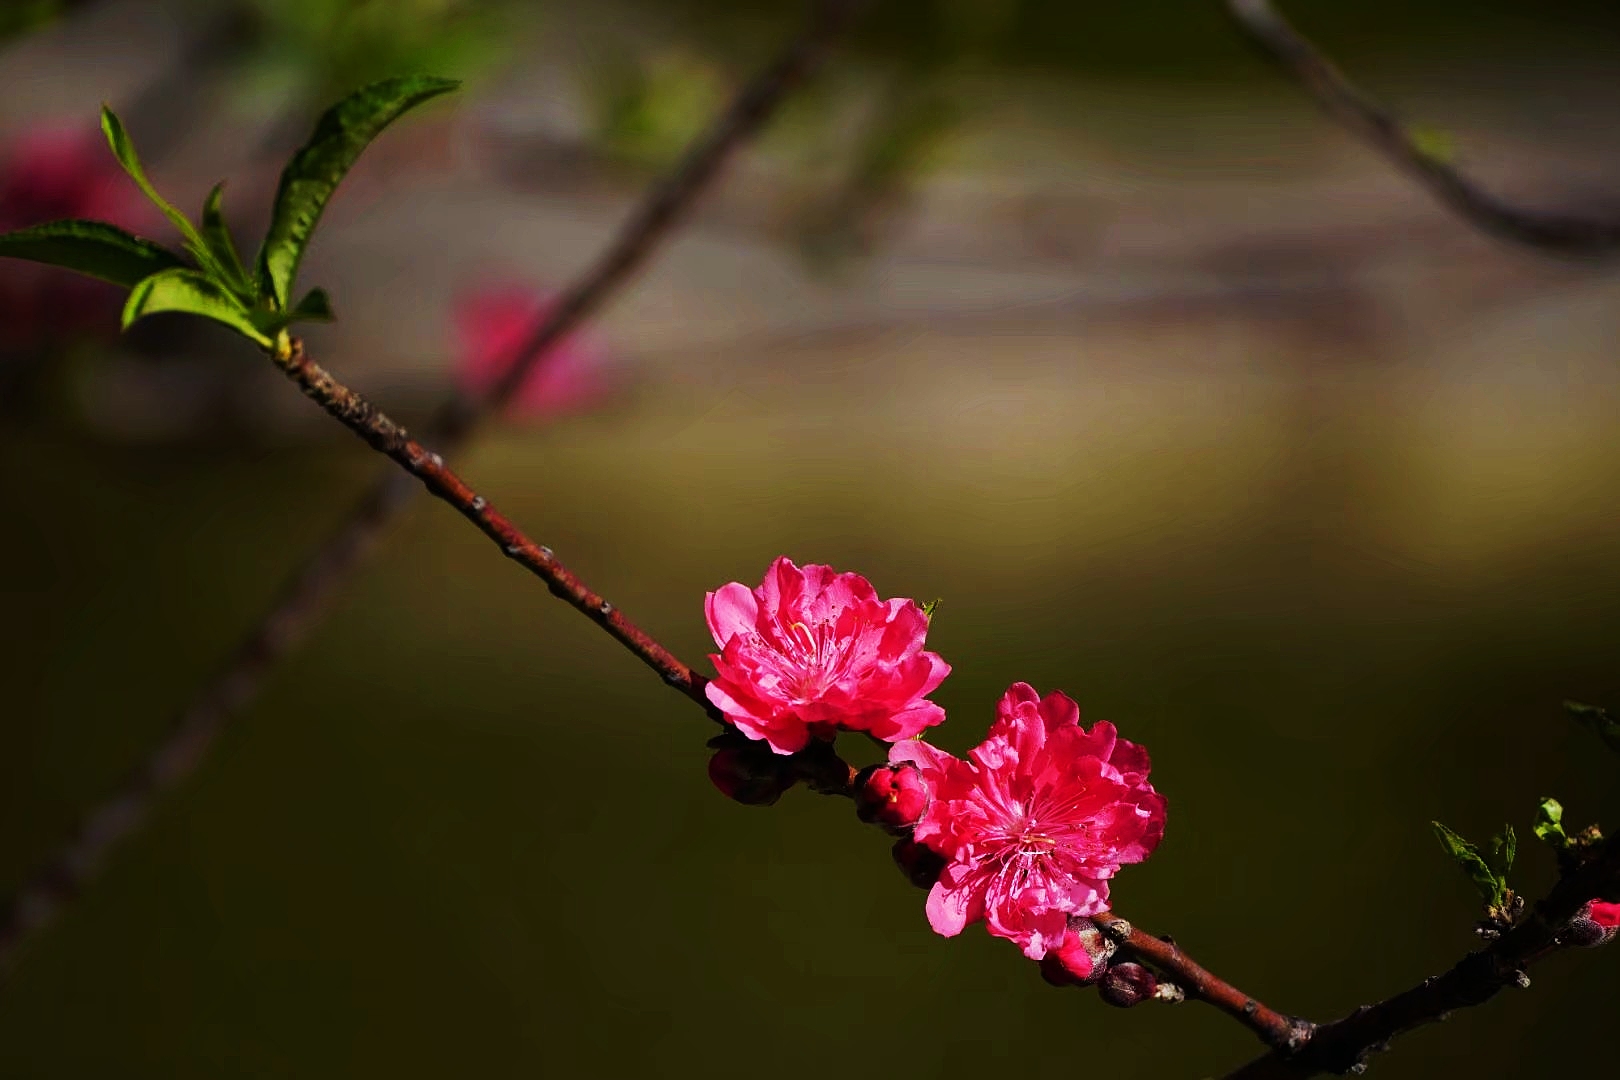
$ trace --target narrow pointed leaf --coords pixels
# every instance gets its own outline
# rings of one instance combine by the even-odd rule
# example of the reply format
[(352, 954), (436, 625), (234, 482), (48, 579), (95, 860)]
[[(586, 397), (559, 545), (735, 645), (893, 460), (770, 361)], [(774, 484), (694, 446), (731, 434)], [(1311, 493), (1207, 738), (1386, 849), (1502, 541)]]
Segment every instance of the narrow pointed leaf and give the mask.
[(222, 212), (222, 196), (224, 185), (223, 181), (214, 186), (205, 201), (202, 217), (201, 238), (213, 258), (229, 276), (231, 286), (245, 301), (251, 303), (256, 296), (254, 282), (244, 267)]
[(1559, 801), (1550, 797), (1543, 797), (1538, 807), (1533, 829), (1537, 838), (1557, 849), (1569, 847), (1569, 840), (1561, 823), (1563, 810)]
[(123, 312), (123, 324), (125, 328), (144, 316), (160, 312), (183, 312), (214, 320), (235, 329), (259, 346), (269, 348), (272, 339), (255, 326), (250, 313), (225, 287), (207, 275), (190, 269), (171, 269), (155, 275), (138, 283), (132, 290)]
[(1566, 700), (1564, 706), (1566, 711), (1573, 719), (1595, 731), (1611, 749), (1620, 752), (1620, 723), (1605, 708)]
[(205, 247), (196, 229), (185, 215), (160, 195), (147, 178), (132, 141), (120, 121), (110, 108), (103, 106), (101, 117), (102, 128), (111, 149), (119, 163), (144, 194), (167, 216), (191, 247)]
[(1492, 905), (1500, 902), (1504, 886), (1478, 849), (1472, 844), (1442, 824), (1436, 821), (1431, 823), (1443, 848), (1459, 865), (1478, 890), (1485, 904)]
[(253, 320), (256, 326), (266, 334), (273, 335), (296, 321), (330, 321), (336, 318), (325, 290), (316, 288), (307, 293), (291, 311), (266, 311), (262, 309), (253, 312)]
[(278, 307), (286, 307), (300, 261), (320, 217), (336, 187), (371, 140), (399, 116), (416, 105), (458, 87), (457, 81), (425, 76), (412, 76), (386, 80), (366, 86), (331, 107), (320, 117), (309, 140), (295, 155), (280, 177), (271, 223), (260, 252), (257, 266), (261, 291)]
[(1498, 878), (1505, 885), (1507, 876), (1511, 871), (1516, 855), (1517, 835), (1510, 824), (1505, 826), (1503, 833), (1493, 838), (1491, 842), (1491, 855), (1488, 861), (1491, 868)]
[(324, 289), (314, 288), (309, 291), (298, 303), (290, 314), (294, 320), (330, 321), (336, 318), (328, 296)]
[(135, 236), (115, 226), (99, 221), (67, 219), (0, 234), (0, 255), (58, 266), (127, 287), (132, 287), (145, 278), (165, 270), (185, 266), (179, 256), (152, 242)]

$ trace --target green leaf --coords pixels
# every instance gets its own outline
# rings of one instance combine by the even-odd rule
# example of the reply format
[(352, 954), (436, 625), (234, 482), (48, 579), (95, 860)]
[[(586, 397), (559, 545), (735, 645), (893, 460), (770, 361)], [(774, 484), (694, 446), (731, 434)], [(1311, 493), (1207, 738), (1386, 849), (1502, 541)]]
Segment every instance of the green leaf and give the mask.
[(110, 108), (104, 105), (101, 116), (101, 125), (110, 147), (121, 166), (147, 197), (164, 213), (180, 232), (189, 248), (207, 250), (203, 240), (187, 217), (158, 193), (147, 177), (131, 140), (120, 121)]
[(313, 288), (298, 303), (290, 314), (293, 321), (303, 320), (330, 321), (336, 318), (326, 291), (319, 288)]
[(1534, 825), (1534, 834), (1541, 840), (1557, 849), (1563, 849), (1569, 846), (1570, 841), (1561, 824), (1563, 808), (1557, 800), (1550, 797), (1543, 797), (1538, 807)]
[(188, 269), (170, 269), (149, 277), (134, 286), (124, 308), (122, 325), (126, 328), (144, 316), (159, 312), (184, 312), (211, 319), (235, 329), (261, 347), (269, 348), (273, 340), (256, 326), (248, 309), (218, 281), (203, 273)]
[(1611, 749), (1620, 752), (1620, 721), (1616, 721), (1605, 708), (1571, 701), (1566, 701), (1563, 706), (1571, 718), (1595, 731)]
[(68, 219), (43, 224), (0, 235), (0, 255), (63, 267), (129, 288), (153, 274), (185, 265), (178, 256), (157, 244), (135, 236), (115, 226), (99, 221)]
[(202, 217), (201, 240), (213, 258), (228, 275), (228, 282), (232, 288), (245, 302), (252, 303), (257, 297), (256, 285), (243, 264), (222, 213), (222, 197), (224, 185), (223, 181), (214, 186), (205, 201)]
[(426, 76), (412, 76), (386, 80), (366, 86), (331, 107), (320, 117), (310, 138), (286, 166), (280, 178), (271, 224), (258, 257), (259, 287), (277, 309), (286, 307), (300, 261), (320, 217), (336, 187), (372, 139), (409, 108), (460, 86), (458, 81)]
[(336, 318), (325, 290), (316, 288), (309, 291), (291, 311), (265, 311), (261, 309), (253, 312), (254, 323), (263, 332), (273, 335), (295, 322), (302, 321), (330, 321)]
[(931, 623), (932, 618), (942, 601), (942, 598), (937, 598), (932, 601), (919, 605), (926, 619)]
[(1516, 833), (1510, 824), (1505, 826), (1504, 831), (1491, 840), (1491, 855), (1488, 861), (1491, 868), (1505, 887), (1507, 876), (1511, 871), (1516, 854)]
[(1443, 849), (1456, 861), (1479, 891), (1484, 903), (1490, 907), (1502, 902), (1505, 886), (1477, 848), (1441, 823), (1435, 820), (1432, 824)]

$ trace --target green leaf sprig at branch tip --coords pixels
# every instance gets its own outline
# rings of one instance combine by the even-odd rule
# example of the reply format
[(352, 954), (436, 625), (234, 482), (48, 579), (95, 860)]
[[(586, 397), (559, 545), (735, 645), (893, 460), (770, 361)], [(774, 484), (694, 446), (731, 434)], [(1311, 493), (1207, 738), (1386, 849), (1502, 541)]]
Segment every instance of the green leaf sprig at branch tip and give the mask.
[(105, 222), (81, 220), (56, 221), (0, 235), (0, 254), (75, 270), (131, 289), (123, 311), (124, 328), (150, 313), (183, 312), (207, 318), (236, 330), (262, 349), (280, 354), (292, 348), (286, 330), (294, 322), (334, 318), (326, 291), (313, 288), (295, 303), (291, 302), (297, 271), (325, 208), (340, 183), (369, 143), (406, 110), (458, 87), (457, 81), (419, 75), (387, 79), (361, 88), (328, 109), (281, 174), (269, 228), (250, 270), (240, 255), (222, 211), (223, 182), (215, 185), (206, 198), (199, 226), (156, 191), (145, 172), (129, 134), (110, 107), (102, 109), (102, 128), (113, 154), (128, 175), (180, 233), (184, 255)]

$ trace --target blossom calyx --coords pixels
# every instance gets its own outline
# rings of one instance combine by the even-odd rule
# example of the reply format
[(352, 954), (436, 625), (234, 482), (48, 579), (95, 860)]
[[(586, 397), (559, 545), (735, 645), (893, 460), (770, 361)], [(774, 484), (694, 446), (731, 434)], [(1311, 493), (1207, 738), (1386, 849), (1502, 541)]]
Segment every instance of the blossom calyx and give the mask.
[(714, 786), (729, 798), (745, 805), (773, 805), (798, 779), (791, 761), (774, 755), (733, 732), (728, 732), (710, 740), (708, 745), (715, 750), (708, 763), (708, 775)]
[(1592, 900), (1585, 904), (1558, 935), (1558, 940), (1563, 944), (1576, 947), (1594, 947), (1606, 944), (1620, 932), (1620, 903), (1612, 903), (1599, 900)]
[(898, 833), (909, 829), (919, 821), (927, 810), (932, 798), (931, 788), (920, 770), (909, 763), (871, 765), (856, 776), (854, 784), (856, 811), (862, 821), (879, 825)]
[(946, 860), (928, 846), (909, 837), (901, 837), (893, 846), (892, 855), (896, 864), (915, 887), (928, 890), (934, 886), (946, 865)]

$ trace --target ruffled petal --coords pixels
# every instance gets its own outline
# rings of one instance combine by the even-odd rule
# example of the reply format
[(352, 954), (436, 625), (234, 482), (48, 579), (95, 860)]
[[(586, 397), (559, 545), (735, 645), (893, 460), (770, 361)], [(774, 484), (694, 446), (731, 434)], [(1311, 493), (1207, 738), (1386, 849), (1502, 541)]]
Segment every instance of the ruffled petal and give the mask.
[(975, 888), (976, 876), (958, 864), (952, 864), (931, 889), (926, 906), (926, 913), (931, 926), (940, 935), (948, 937), (956, 936), (969, 924), (981, 918), (984, 913), (982, 884)]
[(705, 608), (706, 620), (717, 645), (723, 648), (732, 637), (755, 632), (759, 611), (758, 603), (752, 590), (741, 584), (732, 582), (706, 595)]

